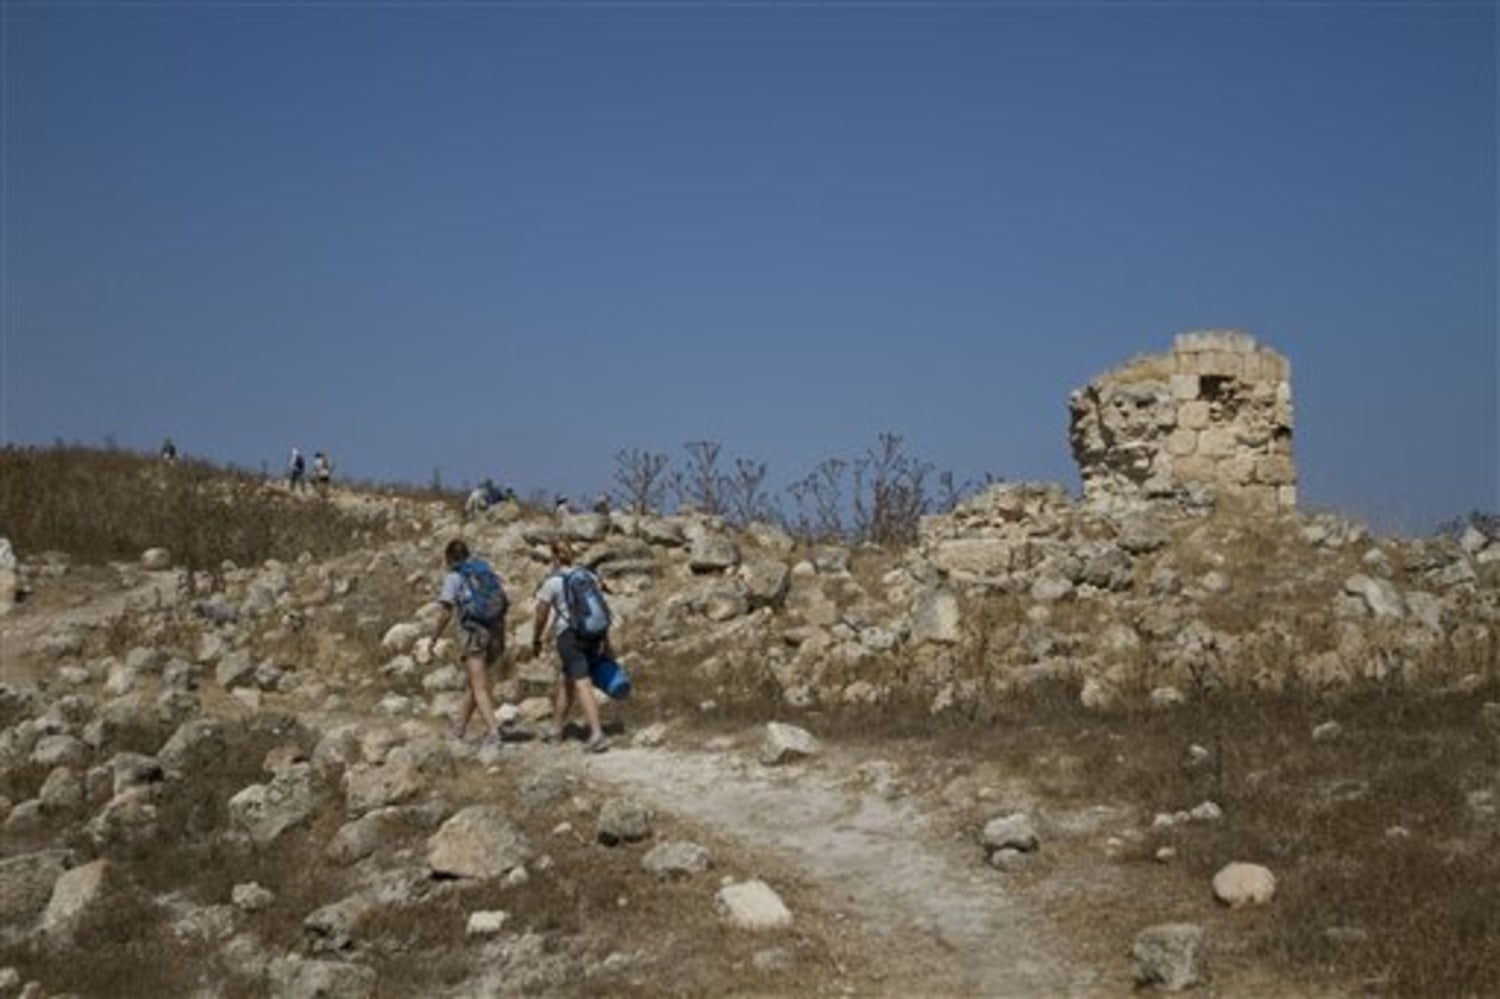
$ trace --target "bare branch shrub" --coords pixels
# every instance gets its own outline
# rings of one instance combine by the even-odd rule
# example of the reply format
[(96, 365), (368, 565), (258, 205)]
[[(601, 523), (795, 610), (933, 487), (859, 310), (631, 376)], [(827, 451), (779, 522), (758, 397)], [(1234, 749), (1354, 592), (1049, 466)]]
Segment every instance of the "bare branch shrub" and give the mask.
[(670, 461), (666, 454), (632, 448), (618, 451), (615, 455), (614, 481), (618, 488), (622, 504), (633, 513), (640, 514), (661, 510), (664, 504), (668, 485), (665, 475)]
[(735, 462), (735, 474), (722, 476), (721, 491), (729, 520), (741, 526), (757, 521), (774, 522), (776, 510), (764, 488), (768, 467), (766, 463), (738, 457)]
[(684, 448), (688, 454), (687, 467), (672, 476), (672, 488), (680, 505), (690, 506), (702, 513), (717, 516), (725, 513), (722, 495), (723, 479), (717, 468), (717, 463), (722, 447), (718, 442), (699, 440), (684, 443)]
[(915, 541), (920, 518), (929, 507), (924, 483), (933, 466), (928, 463), (919, 461), (906, 453), (903, 437), (890, 432), (878, 434), (876, 445), (854, 464), (853, 476), (854, 484), (853, 505), (854, 531), (857, 539), (882, 544), (903, 544)]

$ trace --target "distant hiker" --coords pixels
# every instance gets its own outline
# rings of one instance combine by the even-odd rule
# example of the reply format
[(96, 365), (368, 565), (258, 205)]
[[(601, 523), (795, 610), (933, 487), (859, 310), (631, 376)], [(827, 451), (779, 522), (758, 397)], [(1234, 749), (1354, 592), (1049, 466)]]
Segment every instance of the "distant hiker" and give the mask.
[[(560, 658), (560, 675), (554, 697), (552, 725), (546, 737), (550, 741), (559, 737), (568, 714), (575, 702), (581, 706), (589, 727), (589, 738), (585, 748), (592, 752), (601, 752), (608, 748), (609, 742), (603, 731), (590, 677), (592, 664), (601, 658), (611, 658), (608, 608), (603, 599), (604, 585), (594, 573), (576, 565), (574, 551), (566, 542), (556, 541), (551, 545), (554, 567), (536, 592), (533, 628), (532, 653), (539, 656), (550, 620), (553, 624), (554, 643)], [(603, 616), (597, 621), (592, 619), (601, 612)]]
[(472, 557), (468, 546), (459, 538), (447, 543), (444, 553), (447, 570), (438, 600), (443, 609), (431, 635), (434, 641), (441, 637), (455, 611), (458, 623), (460, 656), (466, 672), (467, 688), (460, 717), (453, 723), (452, 734), (461, 741), (476, 707), (486, 726), (485, 748), (501, 748), (500, 728), (489, 690), (488, 667), (498, 661), (504, 650), (504, 627), (508, 602), (499, 578), (484, 560)]
[(490, 478), (486, 478), (481, 484), (469, 493), (465, 506), (466, 513), (471, 516), (484, 511), (500, 503), (505, 496)]
[(559, 493), (554, 500), (554, 514), (560, 518), (567, 516), (571, 513), (571, 508), (567, 496)]
[(610, 501), (607, 493), (601, 492), (596, 499), (593, 509), (596, 514), (607, 515), (610, 513)]
[(330, 485), (331, 475), (331, 461), (324, 452), (319, 451), (315, 453), (313, 465), (313, 479), (316, 490), (321, 496), (326, 496)]
[(162, 461), (168, 464), (175, 463), (177, 456), (177, 448), (172, 438), (168, 437), (164, 441), (161, 447), (160, 456)]
[(299, 448), (292, 447), (288, 465), (288, 485), (291, 490), (297, 491), (305, 488), (306, 484), (305, 474), (306, 470), (305, 458)]

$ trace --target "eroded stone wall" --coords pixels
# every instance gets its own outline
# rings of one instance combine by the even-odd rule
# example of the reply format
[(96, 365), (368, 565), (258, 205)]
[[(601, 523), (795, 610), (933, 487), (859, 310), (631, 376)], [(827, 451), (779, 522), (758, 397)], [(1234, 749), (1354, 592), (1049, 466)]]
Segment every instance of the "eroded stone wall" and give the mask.
[(1070, 395), (1070, 443), (1081, 473), (1085, 500), (1100, 505), (1175, 497), (1207, 490), (1220, 497), (1235, 495), (1259, 510), (1286, 510), (1296, 506), (1296, 473), (1292, 450), (1293, 416), (1289, 361), (1247, 334), (1231, 330), (1206, 330), (1178, 334), (1170, 354), (1138, 358), (1100, 377)]

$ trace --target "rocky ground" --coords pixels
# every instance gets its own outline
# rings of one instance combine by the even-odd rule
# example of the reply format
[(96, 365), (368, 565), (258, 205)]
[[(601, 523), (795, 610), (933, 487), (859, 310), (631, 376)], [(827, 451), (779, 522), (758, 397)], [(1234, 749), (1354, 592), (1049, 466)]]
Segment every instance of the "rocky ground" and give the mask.
[[(1368, 982), (1285, 976), (1249, 947), (1268, 911), (1256, 881), (1209, 886), (1163, 855), (1129, 864), (1164, 826), (1185, 831), (1222, 820), (1213, 801), (1183, 801), (1181, 814), (1151, 815), (1066, 744), (1023, 732), (1017, 753), (905, 735), (1067, 674), (1092, 711), (1135, 697), (1163, 711), (1225, 683), (1231, 668), (1264, 685), (1403, 673), (1474, 685), (1493, 672), (1499, 545), (1482, 536), (1429, 545), (1382, 542), (1335, 518), (1287, 518), (1268, 536), (1199, 516), (1090, 518), (1049, 488), (1003, 487), (924, 527), (923, 545), (904, 555), (799, 548), (770, 528), (737, 533), (702, 517), (532, 519), (503, 511), (469, 524), (444, 507), (393, 501), (373, 512), (368, 544), (329, 561), (227, 567), (189, 579), (160, 551), (133, 564), (86, 568), (40, 554), (22, 561), (27, 598), (0, 620), (0, 995), (370, 996), (375, 995), (1126, 995), (1140, 983), (1226, 995), (1341, 995)], [(553, 666), (514, 655), (496, 686), (515, 719), (498, 753), (444, 735), (462, 686), (449, 642), (427, 641), (444, 540), (461, 532), (497, 565), (521, 606), (546, 571), (545, 542), (560, 535), (584, 546), (614, 588), (621, 646), (638, 691), (629, 702), (603, 706), (616, 744), (603, 756), (535, 739)], [(1267, 573), (1281, 546), (1302, 552), (1295, 580)], [(529, 646), (527, 614), (512, 612), (512, 649)], [(349, 496), (349, 509), (371, 514), (372, 500)], [(860, 712), (886, 721), (862, 731)]]

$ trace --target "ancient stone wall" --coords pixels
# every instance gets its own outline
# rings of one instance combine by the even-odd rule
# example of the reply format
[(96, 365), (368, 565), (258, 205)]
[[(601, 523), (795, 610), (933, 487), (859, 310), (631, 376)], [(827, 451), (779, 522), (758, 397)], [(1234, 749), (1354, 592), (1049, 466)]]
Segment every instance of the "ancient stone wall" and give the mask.
[(1100, 505), (1175, 497), (1206, 490), (1219, 497), (1238, 496), (1257, 509), (1272, 511), (1296, 507), (1296, 475), (1292, 446), (1293, 418), (1289, 362), (1239, 330), (1206, 330), (1178, 334), (1171, 354), (1139, 358), (1098, 378), (1070, 395), (1070, 443), (1081, 472), (1085, 501)]

